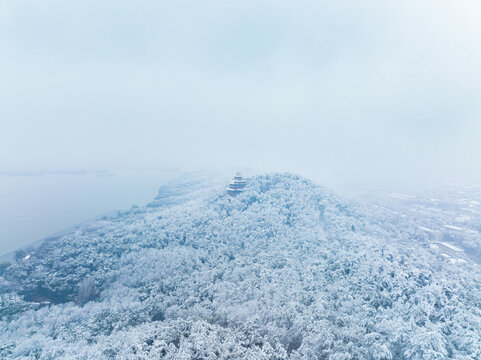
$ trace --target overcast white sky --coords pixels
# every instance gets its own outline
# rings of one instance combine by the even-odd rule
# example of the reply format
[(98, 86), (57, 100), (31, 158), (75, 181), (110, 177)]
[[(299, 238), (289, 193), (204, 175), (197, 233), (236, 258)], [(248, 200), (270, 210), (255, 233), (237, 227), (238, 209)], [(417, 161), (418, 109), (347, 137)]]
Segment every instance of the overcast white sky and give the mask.
[(454, 178), (481, 179), (481, 3), (475, 0), (357, 1), (199, 0), (186, 1), (58, 0), (3, 0), (0, 6), (0, 172), (53, 170), (131, 168), (135, 167), (196, 169), (238, 166), (269, 170), (287, 170), (320, 179)]

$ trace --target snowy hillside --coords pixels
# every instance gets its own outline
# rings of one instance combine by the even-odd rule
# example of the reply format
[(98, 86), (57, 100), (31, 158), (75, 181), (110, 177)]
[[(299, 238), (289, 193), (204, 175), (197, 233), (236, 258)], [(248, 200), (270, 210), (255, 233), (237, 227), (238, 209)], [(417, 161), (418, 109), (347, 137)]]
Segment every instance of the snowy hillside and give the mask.
[(187, 177), (162, 188), (157, 198), (147, 206), (96, 221), (50, 240), (31, 253), (18, 253), (15, 262), (0, 264), (0, 359), (378, 359), (481, 359), (481, 281), (479, 268), (475, 263), (453, 264), (431, 249), (426, 234), (411, 222), (381, 208), (348, 202), (305, 179), (287, 173), (248, 177), (245, 191), (235, 197), (225, 195), (226, 181), (207, 177)]

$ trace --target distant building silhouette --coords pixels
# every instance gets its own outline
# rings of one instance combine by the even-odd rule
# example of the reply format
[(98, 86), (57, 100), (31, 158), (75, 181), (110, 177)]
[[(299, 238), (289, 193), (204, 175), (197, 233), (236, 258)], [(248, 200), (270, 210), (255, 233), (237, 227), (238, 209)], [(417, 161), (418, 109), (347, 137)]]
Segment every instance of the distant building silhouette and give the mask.
[(246, 184), (246, 182), (243, 178), (240, 172), (237, 172), (235, 176), (232, 181), (231, 181), (227, 190), (227, 193), (232, 196), (235, 196), (241, 192), (244, 188)]

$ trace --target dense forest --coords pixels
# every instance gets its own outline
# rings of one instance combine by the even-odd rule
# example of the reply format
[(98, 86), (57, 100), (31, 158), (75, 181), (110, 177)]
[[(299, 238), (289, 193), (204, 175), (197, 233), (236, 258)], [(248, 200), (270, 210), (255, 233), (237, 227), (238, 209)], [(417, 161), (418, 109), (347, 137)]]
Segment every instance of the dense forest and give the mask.
[(290, 174), (272, 174), (249, 177), (244, 191), (236, 196), (227, 196), (225, 187), (204, 177), (187, 176), (162, 187), (157, 198), (145, 207), (138, 207), (82, 225), (73, 230), (48, 239), (38, 248), (18, 251), (14, 260), (0, 264), (0, 358), (7, 359), (340, 359), (481, 359), (481, 277), (477, 263), (457, 264), (447, 261), (430, 248), (427, 235), (407, 219), (372, 205), (346, 200), (306, 179)]

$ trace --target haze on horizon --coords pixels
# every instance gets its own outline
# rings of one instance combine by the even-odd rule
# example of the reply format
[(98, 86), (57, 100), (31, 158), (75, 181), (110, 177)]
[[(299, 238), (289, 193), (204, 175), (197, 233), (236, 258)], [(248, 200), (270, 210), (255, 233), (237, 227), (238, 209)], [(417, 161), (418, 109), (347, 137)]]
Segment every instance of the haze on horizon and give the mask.
[(481, 132), (480, 110), (481, 82), (481, 5), (474, 1), (308, 1), (295, 2), (261, 1), (189, 1), (161, 2), (145, 0), (134, 3), (122, 1), (3, 1), (0, 7), (0, 43), (3, 50), (0, 59), (0, 172), (131, 168), (179, 168), (186, 170), (243, 166), (263, 170), (292, 171), (321, 181), (414, 179), (475, 181), (480, 178)]

